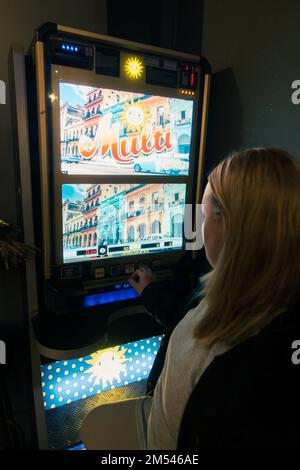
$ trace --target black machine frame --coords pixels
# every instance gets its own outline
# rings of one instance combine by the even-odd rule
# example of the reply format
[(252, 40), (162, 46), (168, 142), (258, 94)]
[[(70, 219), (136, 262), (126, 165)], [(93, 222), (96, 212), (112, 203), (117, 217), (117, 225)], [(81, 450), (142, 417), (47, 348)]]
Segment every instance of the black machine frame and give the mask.
[[(61, 212), (61, 203), (55, 194), (63, 179), (69, 183), (84, 183), (86, 177), (70, 176), (61, 176), (60, 171), (53, 171), (53, 127), (55, 132), (53, 107), (48, 98), (48, 91), (53, 89), (54, 82), (49, 65), (49, 42), (51, 38), (73, 41), (93, 47), (98, 46), (121, 50), (120, 54), (130, 52), (169, 59), (173, 61), (196, 64), (198, 68), (198, 83), (194, 99), (197, 104), (194, 108), (194, 124), (197, 128), (193, 135), (190, 165), (190, 173), (188, 177), (177, 176), (125, 177), (126, 182), (155, 183), (184, 183), (188, 185), (188, 195), (187, 202), (200, 203), (202, 188), (210, 82), (210, 67), (205, 59), (192, 55), (145, 45), (49, 23), (37, 31), (29, 52), (25, 57), (20, 48), (13, 51), (19, 146), (18, 150), (20, 166), (24, 240), (42, 249), (37, 252), (36, 263), (30, 259), (26, 264), (27, 302), (31, 345), (34, 412), (38, 447), (44, 449), (48, 447), (46, 422), (43, 404), (40, 369), (41, 362), (80, 357), (98, 349), (162, 333), (161, 325), (151, 321), (137, 298), (124, 304), (118, 303), (102, 309), (91, 309), (87, 315), (54, 315), (59, 296), (75, 299), (75, 303), (80, 296), (99, 291), (128, 277), (124, 275), (95, 280), (88, 274), (85, 278), (64, 280), (60, 279), (60, 268), (53, 246), (53, 239), (59, 245), (58, 237)], [(163, 281), (170, 273), (169, 267), (177, 263), (185, 252), (181, 250), (164, 256), (161, 268), (158, 273)], [(88, 183), (98, 182), (113, 183), (124, 182), (124, 177), (98, 177), (93, 179), (89, 176)], [(159, 258), (157, 254), (130, 257), (130, 262), (137, 263)], [(93, 270), (102, 260), (83, 262)], [(85, 85), (88, 71), (77, 68), (77, 77), (82, 74)], [(183, 97), (175, 94), (174, 88), (165, 87), (165, 95)], [(56, 69), (65, 70), (65, 65), (55, 64)], [(126, 83), (121, 86), (109, 86), (126, 90)], [(107, 264), (114, 264), (120, 260), (108, 260)], [(101, 86), (106, 81), (101, 77)], [(192, 251), (189, 256), (197, 256)], [(118, 326), (113, 328), (115, 320)]]
[[(46, 282), (61, 281), (61, 266), (67, 263), (62, 263), (61, 196), (61, 184), (76, 183), (139, 183), (143, 184), (160, 183), (181, 183), (187, 185), (186, 204), (200, 202), (209, 91), (210, 69), (207, 61), (197, 56), (140, 44), (56, 25), (48, 24), (39, 30), (32, 46), (28, 61), (32, 76), (36, 84), (37, 93), (33, 100), (37, 109), (37, 115), (31, 119), (34, 134), (38, 128), (38, 142), (32, 147), (36, 194), (35, 201), (37, 211), (40, 215), (40, 224), (36, 224), (36, 239), (42, 248), (42, 255), (39, 260), (40, 273)], [(101, 46), (120, 51), (121, 60), (133, 52), (141, 56), (161, 58), (177, 64), (193, 64), (198, 72), (197, 85), (189, 95), (181, 95), (179, 87), (164, 86), (159, 88), (145, 83), (145, 79), (137, 81), (134, 85), (120, 69), (120, 77), (113, 77), (95, 73), (95, 62), (86, 69), (76, 68), (76, 84), (80, 84), (145, 93), (161, 96), (192, 99), (194, 103), (192, 135), (189, 176), (169, 176), (155, 175), (123, 176), (62, 175), (60, 169), (60, 160), (58, 156), (59, 135), (58, 116), (59, 100), (52, 102), (49, 98), (49, 89), (52, 95), (57, 96), (58, 83), (62, 81), (74, 83), (73, 73), (75, 69), (58, 64), (51, 64), (49, 57), (51, 49), (51, 41), (69, 41), (95, 48)], [(162, 269), (175, 265), (184, 254), (184, 245), (182, 250), (166, 253), (162, 257), (160, 253), (130, 256), (130, 261), (137, 266), (142, 262), (148, 262), (160, 258)], [(111, 265), (126, 262), (118, 259), (83, 261), (80, 277), (90, 284), (101, 285), (103, 281), (93, 279), (94, 268), (100, 265), (107, 269)], [(117, 280), (125, 278), (123, 271)], [(70, 275), (71, 282), (74, 282), (74, 276)]]

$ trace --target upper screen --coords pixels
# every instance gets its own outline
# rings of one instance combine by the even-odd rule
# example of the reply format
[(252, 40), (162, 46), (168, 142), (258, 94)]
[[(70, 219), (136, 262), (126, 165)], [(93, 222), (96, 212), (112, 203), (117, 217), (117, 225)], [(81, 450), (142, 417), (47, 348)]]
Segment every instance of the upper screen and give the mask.
[(63, 174), (76, 175), (128, 175), (143, 174), (176, 175), (188, 175), (189, 168), (193, 106), (193, 101), (105, 89), (66, 83), (60, 83), (60, 132), (61, 154), (61, 169)]

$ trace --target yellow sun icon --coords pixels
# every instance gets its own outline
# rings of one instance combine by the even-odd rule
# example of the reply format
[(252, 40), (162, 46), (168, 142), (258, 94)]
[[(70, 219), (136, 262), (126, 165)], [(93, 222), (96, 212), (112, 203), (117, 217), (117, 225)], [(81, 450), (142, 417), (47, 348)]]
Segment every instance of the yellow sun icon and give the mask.
[(140, 101), (127, 103), (124, 107), (124, 109), (122, 113), (121, 118), (123, 125), (127, 128), (127, 132), (141, 132), (143, 128), (145, 128), (150, 121), (151, 115), (149, 110), (141, 100)]
[(126, 360), (124, 356), (126, 349), (122, 347), (120, 350), (118, 346), (106, 349), (91, 354), (92, 359), (85, 361), (89, 364), (93, 366), (84, 372), (91, 374), (88, 380), (91, 382), (94, 378), (94, 386), (100, 385), (100, 381), (102, 381), (103, 387), (107, 387), (108, 381), (112, 387), (114, 380), (121, 381), (120, 374), (122, 372), (126, 372), (125, 364)]
[(125, 71), (129, 77), (133, 79), (137, 79), (141, 77), (143, 72), (144, 67), (142, 61), (136, 57), (130, 57), (126, 60), (125, 67)]

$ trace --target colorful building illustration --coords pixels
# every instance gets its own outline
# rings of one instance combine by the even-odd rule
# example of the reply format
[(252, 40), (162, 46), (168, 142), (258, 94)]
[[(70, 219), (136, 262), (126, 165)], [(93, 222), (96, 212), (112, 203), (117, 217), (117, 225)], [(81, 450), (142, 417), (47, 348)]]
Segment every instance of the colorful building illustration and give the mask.
[(81, 125), (84, 109), (80, 105), (74, 106), (70, 105), (67, 101), (60, 106), (60, 128), (64, 130), (61, 136), (61, 156), (64, 157), (74, 155), (78, 155), (78, 144), (79, 138), (81, 134)]
[(126, 216), (126, 201), (124, 197), (126, 192), (126, 188), (122, 191), (116, 188), (114, 194), (106, 199), (101, 203), (98, 229), (99, 245), (124, 243), (125, 240), (124, 235), (124, 220)]
[(76, 256), (76, 251), (81, 248), (88, 250), (89, 254), (97, 256), (99, 247), (109, 245), (116, 245), (155, 240), (160, 240), (170, 238), (179, 240), (182, 236), (182, 226), (184, 214), (185, 192), (185, 184), (156, 184), (125, 184), (63, 185), (63, 192), (70, 187), (77, 191), (76, 201), (71, 200), (63, 195), (63, 242), (66, 259)]
[[(62, 103), (60, 109), (62, 134), (61, 147), (61, 156), (79, 156), (79, 147), (78, 145), (80, 137), (84, 135), (89, 137), (94, 138), (104, 113), (106, 114), (111, 112), (113, 115), (112, 123), (120, 119), (125, 103), (131, 100), (137, 100), (140, 95), (136, 93), (124, 92), (120, 92), (112, 90), (105, 90), (105, 93), (102, 88), (92, 88), (86, 95), (86, 102), (81, 106), (74, 107), (66, 103)], [(79, 112), (73, 120), (69, 117), (72, 112), (75, 114), (75, 109)], [(124, 128), (123, 135), (127, 132)], [(97, 153), (94, 158), (97, 160)]]
[(64, 248), (69, 247), (78, 247), (82, 246), (82, 228), (85, 224), (85, 220), (83, 210), (83, 204), (80, 202), (71, 202), (67, 199), (63, 204), (63, 225), (64, 229), (63, 234), (63, 244)]
[(101, 205), (106, 199), (111, 197), (111, 195), (116, 193), (117, 189), (116, 185), (86, 185), (86, 193), (82, 202), (79, 201), (74, 203), (67, 200), (63, 202), (63, 229), (64, 247), (77, 248), (77, 247), (88, 248), (94, 248), (98, 246), (98, 229), (99, 225), (103, 219), (100, 216), (100, 211)]
[(140, 185), (127, 191), (126, 198), (128, 211), (124, 226), (126, 237), (126, 241), (131, 242), (157, 238), (164, 232), (164, 222), (163, 211), (164, 201), (163, 186), (160, 184), (154, 184), (150, 185)]
[(175, 155), (189, 158), (190, 151), (191, 133), (192, 120), (193, 116), (192, 115), (193, 109), (192, 102), (174, 99), (175, 98), (170, 98), (169, 102), (170, 106), (171, 126), (173, 130), (173, 139), (175, 143), (174, 154)]
[(169, 236), (173, 238), (178, 238), (182, 236), (184, 216), (186, 192), (184, 185), (180, 184), (163, 184), (164, 196), (164, 214), (166, 227), (165, 228), (165, 233)]

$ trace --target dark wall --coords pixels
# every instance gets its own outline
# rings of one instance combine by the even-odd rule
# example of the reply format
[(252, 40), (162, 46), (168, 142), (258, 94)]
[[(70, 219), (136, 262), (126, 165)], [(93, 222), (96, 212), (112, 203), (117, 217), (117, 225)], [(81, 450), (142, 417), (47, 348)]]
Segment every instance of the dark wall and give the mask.
[(154, 0), (150, 2), (142, 2), (139, 0), (132, 0), (129, 2), (125, 2), (118, 0), (109, 0), (107, 6), (108, 30), (108, 34), (130, 40), (200, 55), (201, 51), (202, 23), (202, 0)]
[[(45, 22), (50, 21), (83, 29), (104, 33), (106, 32), (106, 0), (87, 0), (83, 3), (79, 0), (47, 0), (43, 1), (35, 0), (16, 0), (12, 1), (0, 0), (0, 29), (1, 33), (0, 50), (0, 80), (6, 81), (7, 91), (7, 105), (0, 105), (0, 216), (5, 217), (14, 222), (17, 216), (16, 207), (16, 191), (14, 175), (13, 144), (10, 102), (9, 98), (8, 59), (9, 50), (12, 43), (20, 44), (27, 50), (33, 37), (35, 29)], [(5, 316), (6, 320), (10, 322), (18, 321), (19, 311), (21, 307), (21, 300), (18, 294), (20, 289), (19, 280), (14, 274), (4, 272), (0, 268), (0, 299), (1, 317)]]
[(284, 148), (300, 157), (300, 135), (299, 131), (300, 107), (291, 103), (291, 82), (300, 77), (298, 54), (298, 47), (300, 39), (299, 19), (300, 11), (300, 3), (295, 0), (286, 1), (282, 0), (205, 0), (204, 5), (203, 36), (203, 54), (208, 57), (215, 73), (212, 82), (212, 88), (207, 151), (208, 158), (212, 164), (232, 150), (240, 147), (257, 146), (276, 146)]
[[(106, 33), (106, 0), (53, 0), (16, 0), (10, 1), (0, 0), (0, 29), (1, 33), (0, 50), (0, 80), (5, 81), (7, 90), (7, 101), (5, 105), (0, 104), (0, 216), (17, 223), (18, 205), (13, 148), (12, 122), (8, 70), (8, 55), (12, 42), (23, 46), (27, 50), (33, 37), (34, 30), (44, 23), (50, 21), (65, 25), (102, 33)], [(25, 291), (23, 273), (11, 270), (7, 272), (0, 264), (0, 339), (7, 341), (7, 375), (5, 379), (8, 389), (8, 395), (12, 403), (14, 414), (23, 431), (27, 445), (32, 446), (34, 441), (31, 424), (32, 413), (30, 407), (32, 406), (28, 333), (25, 320)], [(1, 369), (0, 390), (4, 390), (3, 379), (4, 369)], [(0, 449), (2, 441), (0, 425)]]

